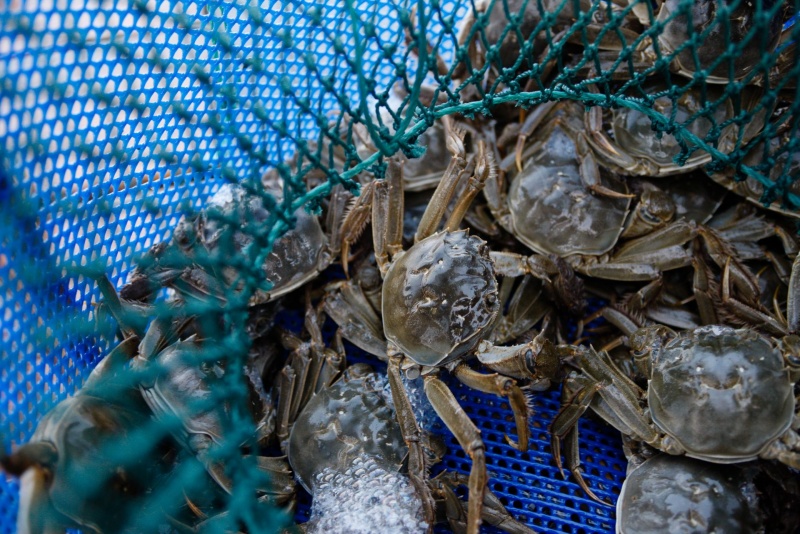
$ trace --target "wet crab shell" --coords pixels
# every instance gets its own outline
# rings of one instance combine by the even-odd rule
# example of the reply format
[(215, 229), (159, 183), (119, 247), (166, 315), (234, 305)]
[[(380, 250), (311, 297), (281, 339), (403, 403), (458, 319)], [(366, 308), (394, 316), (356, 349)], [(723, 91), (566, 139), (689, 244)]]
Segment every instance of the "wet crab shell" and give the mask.
[(298, 480), (306, 490), (313, 494), (314, 476), (327, 468), (343, 473), (357, 458), (371, 457), (389, 472), (397, 472), (403, 463), (407, 450), (392, 407), (388, 404), (386, 393), (375, 373), (360, 375), (354, 371), (354, 365), (341, 380), (317, 393), (307, 404), (295, 422), (290, 435), (288, 449), (288, 458)]
[(653, 368), (648, 391), (649, 409), (656, 425), (679, 442), (689, 456), (718, 463), (732, 463), (754, 459), (791, 425), (795, 410), (793, 387), (784, 368), (782, 355), (770, 342), (753, 331), (720, 326), (706, 326), (681, 335), (654, 352)]
[[(705, 70), (704, 80), (709, 83), (730, 83), (731, 73), (734, 80), (742, 80), (771, 54), (779, 44), (786, 10), (782, 8), (777, 9), (769, 20), (760, 22), (766, 25), (754, 40), (751, 35), (758, 22), (759, 10), (752, 2), (740, 2), (733, 8), (725, 6), (729, 13), (728, 20), (723, 20), (719, 0), (702, 0), (693, 2), (685, 15), (679, 13), (682, 4), (681, 0), (666, 0), (662, 5), (657, 18), (658, 22), (664, 23), (663, 30), (658, 36), (662, 56), (668, 56), (678, 51), (673, 63), (683, 74), (690, 77), (699, 69)], [(722, 60), (712, 71), (708, 70), (733, 44), (742, 46), (741, 52), (729, 60)], [(761, 10), (766, 12), (782, 2), (774, 0), (764, 0)], [(693, 47), (684, 46), (687, 41), (702, 34), (701, 46)], [(691, 32), (688, 26), (691, 20)]]
[(463, 230), (454, 232), (440, 232), (427, 237), (393, 260), (385, 277), (382, 295), (382, 303), (385, 336), (419, 365), (438, 366), (453, 360), (467, 353), (480, 342), (493, 324), (500, 310), (494, 269), (486, 242)]
[[(660, 134), (653, 129), (652, 123), (645, 113), (632, 108), (624, 108), (613, 111), (612, 127), (616, 141), (632, 157), (646, 162), (661, 175), (685, 173), (707, 162), (708, 155), (702, 151), (694, 152), (684, 166), (677, 166), (673, 159), (682, 152), (678, 140), (671, 134)], [(677, 123), (682, 125), (691, 133), (701, 139), (705, 138), (715, 125), (720, 125), (734, 114), (729, 99), (717, 106), (709, 118), (697, 116), (704, 107), (703, 93), (698, 91), (687, 91), (674, 101), (668, 96), (661, 96), (654, 101), (654, 109), (665, 117), (671, 117)], [(735, 128), (730, 125), (722, 129), (719, 135), (719, 149), (725, 152), (731, 151), (731, 143)], [(645, 89), (650, 95), (666, 91), (667, 85), (659, 80), (645, 84)], [(718, 92), (708, 88), (707, 102), (715, 102), (720, 96)], [(621, 172), (629, 173), (624, 168)], [(677, 104), (677, 109), (672, 108)]]
[[(87, 531), (98, 532), (118, 531), (134, 511), (139, 498), (145, 495), (153, 478), (159, 474), (162, 465), (154, 460), (150, 450), (137, 443), (134, 429), (146, 427), (149, 418), (144, 412), (109, 403), (108, 399), (82, 394), (64, 400), (42, 418), (31, 439), (31, 443), (50, 442), (56, 448), (58, 457), (54, 466), (48, 495), (49, 503), (61, 514)], [(121, 447), (132, 450), (122, 461), (115, 452)]]
[[(523, 243), (538, 252), (563, 257), (574, 254), (599, 255), (609, 251), (617, 241), (622, 230), (631, 200), (624, 198), (615, 198), (592, 193), (583, 183), (575, 139), (564, 127), (557, 123), (551, 128), (546, 128), (542, 144), (524, 164), (523, 169), (513, 177), (509, 188), (508, 203), (514, 235)], [(610, 174), (601, 171), (600, 176), (604, 187), (626, 193), (625, 184)]]
[[(317, 275), (327, 263), (328, 241), (316, 217), (301, 208), (294, 212), (296, 226), (274, 243), (272, 251), (265, 260), (262, 267), (265, 277), (274, 286), (268, 293), (260, 290), (251, 298), (251, 305), (265, 302), (293, 290)], [(242, 251), (253, 243), (252, 236), (228, 224), (226, 220), (240, 221), (243, 229), (248, 226), (254, 230), (267, 222), (271, 214), (260, 197), (250, 193), (241, 186), (226, 183), (214, 196), (207, 207), (194, 221), (194, 235), (209, 252), (219, 248), (221, 240), (230, 240), (237, 251)], [(229, 283), (239, 279), (239, 273), (232, 266), (222, 273)], [(183, 220), (175, 237), (179, 243), (186, 232)], [(281, 196), (275, 185), (266, 189), (277, 198)]]
[(628, 475), (622, 487), (617, 504), (617, 520), (616, 533), (621, 534), (647, 532), (652, 534), (674, 532), (724, 532), (751, 533), (762, 532), (760, 514), (755, 505), (757, 498), (755, 487), (748, 483), (739, 471), (688, 458), (661, 454), (645, 462)]

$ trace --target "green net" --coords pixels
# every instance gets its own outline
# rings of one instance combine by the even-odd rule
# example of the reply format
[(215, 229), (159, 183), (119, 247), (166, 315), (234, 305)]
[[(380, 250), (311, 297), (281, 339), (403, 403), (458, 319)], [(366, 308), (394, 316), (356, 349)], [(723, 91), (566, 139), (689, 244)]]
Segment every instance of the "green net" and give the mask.
[[(0, 300), (3, 310), (0, 432), (7, 450), (27, 442), (50, 441), (84, 460), (56, 468), (46, 519), (85, 530), (155, 531), (171, 515), (174, 529), (201, 524), (207, 530), (267, 532), (289, 523), (281, 507), (291, 498), (281, 466), (264, 464), (258, 454), (269, 453), (269, 415), (278, 401), (257, 392), (244, 369), (258, 361), (257, 372), (276, 374), (280, 358), (265, 348), (275, 300), (336, 262), (337, 242), (319, 234), (310, 214), (332, 213), (340, 200), (387, 174), (387, 159), (398, 153), (419, 159), (432, 141), (422, 136), (449, 115), (510, 153), (524, 123), (545, 103), (575, 101), (587, 144), (602, 165), (623, 175), (671, 176), (692, 167), (757, 204), (790, 215), (800, 209), (798, 131), (797, 3), (763, 0), (744, 2), (525, 0), (398, 2), (154, 2), (156, 1), (0, 2)], [(144, 398), (134, 391), (177, 388), (170, 380), (182, 368), (199, 370), (183, 381), (185, 397)], [(5, 481), (3, 529), (13, 531), (17, 486)], [(101, 431), (75, 446), (66, 434), (70, 417)], [(269, 278), (277, 259), (305, 253), (301, 267)], [(106, 355), (105, 376), (92, 381), (90, 370)], [(153, 343), (146, 358), (137, 343), (117, 344), (126, 337)], [(233, 193), (211, 198), (227, 182), (242, 186)], [(565, 528), (582, 528), (592, 515), (583, 513)], [(93, 496), (94, 504), (84, 509), (79, 496)], [(290, 246), (278, 240), (295, 228)], [(117, 499), (119, 492), (139, 495), (124, 502)], [(50, 425), (36, 425), (51, 408)], [(108, 428), (129, 428), (122, 438)], [(197, 431), (187, 420), (210, 426)], [(113, 295), (129, 281), (118, 302)]]

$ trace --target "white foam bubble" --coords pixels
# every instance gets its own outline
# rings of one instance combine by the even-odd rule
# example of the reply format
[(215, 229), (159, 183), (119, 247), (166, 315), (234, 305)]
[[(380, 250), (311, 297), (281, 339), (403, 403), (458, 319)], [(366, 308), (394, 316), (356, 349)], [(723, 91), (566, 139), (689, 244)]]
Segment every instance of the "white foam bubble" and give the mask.
[(408, 478), (402, 474), (386, 471), (373, 457), (358, 457), (344, 473), (327, 469), (316, 476), (311, 518), (307, 525), (309, 534), (372, 534), (376, 532), (390, 532), (400, 534), (408, 534), (426, 531), (427, 525), (423, 519), (422, 506)]

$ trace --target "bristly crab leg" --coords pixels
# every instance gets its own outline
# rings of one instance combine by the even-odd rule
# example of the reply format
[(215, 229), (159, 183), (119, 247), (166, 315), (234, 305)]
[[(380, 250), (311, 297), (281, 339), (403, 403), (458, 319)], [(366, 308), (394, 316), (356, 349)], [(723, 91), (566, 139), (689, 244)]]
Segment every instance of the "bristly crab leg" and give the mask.
[(465, 134), (464, 130), (455, 126), (450, 126), (449, 121), (445, 121), (446, 135), (446, 145), (452, 156), (447, 168), (429, 203), (420, 221), (415, 237), (416, 243), (435, 233), (447, 207), (454, 194), (461, 175), (466, 166), (466, 150), (463, 143)]
[(372, 181), (362, 187), (361, 195), (351, 200), (343, 219), (339, 233), (341, 240), (340, 246), (342, 266), (346, 276), (349, 277), (348, 266), (349, 265), (350, 247), (361, 235), (364, 229), (369, 221), (373, 206), (373, 193), (376, 182)]
[(477, 163), (473, 174), (469, 177), (465, 192), (461, 194), (454, 209), (445, 225), (445, 230), (452, 232), (458, 230), (460, 224), (476, 196), (483, 188), (487, 180), (496, 180), (497, 176), (497, 165), (494, 159), (493, 153), (487, 149), (484, 141), (480, 141), (478, 145), (478, 152)]

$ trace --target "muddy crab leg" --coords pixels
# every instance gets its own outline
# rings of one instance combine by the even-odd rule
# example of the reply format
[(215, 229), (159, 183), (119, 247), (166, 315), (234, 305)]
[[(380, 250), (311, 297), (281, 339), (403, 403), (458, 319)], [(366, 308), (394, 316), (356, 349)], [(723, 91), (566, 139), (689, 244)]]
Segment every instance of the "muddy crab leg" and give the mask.
[(455, 436), (462, 448), (472, 460), (472, 464), (468, 483), (469, 493), (467, 532), (471, 534), (477, 534), (480, 528), (484, 494), (488, 478), (485, 457), (485, 445), (480, 435), (480, 431), (471, 420), (448, 387), (434, 375), (426, 375), (424, 379), (424, 390), (436, 413)]
[(427, 469), (423, 447), (422, 433), (416, 421), (411, 404), (402, 381), (400, 367), (403, 356), (390, 348), (387, 372), (398, 421), (403, 438), (409, 450), (408, 473), (413, 486), (422, 502), (423, 514), (428, 525), (433, 525), (435, 518), (435, 505), (431, 490), (426, 481)]

